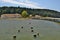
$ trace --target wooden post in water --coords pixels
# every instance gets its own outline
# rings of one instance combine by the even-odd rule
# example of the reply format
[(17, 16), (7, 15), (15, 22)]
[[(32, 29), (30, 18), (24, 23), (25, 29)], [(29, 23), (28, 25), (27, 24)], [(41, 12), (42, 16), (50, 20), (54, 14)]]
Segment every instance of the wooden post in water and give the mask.
[(20, 32), (20, 30), (17, 31)]
[(39, 33), (36, 34), (39, 36)]
[(41, 38), (37, 37), (36, 33), (34, 36), (33, 34), (34, 40), (41, 40), (39, 39)]
[(33, 29), (33, 27), (30, 28)]
[(31, 32), (34, 32), (34, 30), (31, 30)]
[(21, 28), (23, 29), (23, 25)]
[(36, 36), (38, 35), (33, 35), (34, 38), (38, 37)]
[(14, 35), (13, 38), (13, 40), (16, 40), (16, 35)]

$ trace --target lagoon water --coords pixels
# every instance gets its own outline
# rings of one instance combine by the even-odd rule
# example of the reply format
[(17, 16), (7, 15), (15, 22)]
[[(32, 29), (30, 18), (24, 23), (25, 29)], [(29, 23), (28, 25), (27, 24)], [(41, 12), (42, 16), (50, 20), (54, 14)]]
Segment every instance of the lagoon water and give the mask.
[[(60, 40), (60, 25), (54, 22), (47, 21), (43, 20), (0, 20), (0, 40), (13, 40), (13, 35), (16, 35), (17, 39), (16, 37), (16, 40), (35, 40), (39, 39), (37, 40)], [(36, 39), (34, 39), (33, 34), (34, 34), (38, 33), (39, 31), (40, 36), (36, 37), (38, 38)], [(33, 27), (34, 32), (32, 34), (30, 27)], [(19, 30), (20, 30), (20, 32), (16, 31)], [(23, 25), (23, 29), (21, 28)], [(29, 24), (30, 23), (32, 24)]]

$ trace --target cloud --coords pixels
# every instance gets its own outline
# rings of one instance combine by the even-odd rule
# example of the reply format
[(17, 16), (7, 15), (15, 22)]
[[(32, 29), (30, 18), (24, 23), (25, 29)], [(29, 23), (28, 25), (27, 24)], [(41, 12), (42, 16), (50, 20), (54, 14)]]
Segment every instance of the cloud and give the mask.
[(44, 7), (37, 6), (39, 5), (35, 3), (28, 0), (18, 0), (20, 1), (12, 0), (2, 0), (2, 2), (15, 4), (22, 6), (21, 5), (25, 7), (34, 8), (44, 9), (42, 8)]

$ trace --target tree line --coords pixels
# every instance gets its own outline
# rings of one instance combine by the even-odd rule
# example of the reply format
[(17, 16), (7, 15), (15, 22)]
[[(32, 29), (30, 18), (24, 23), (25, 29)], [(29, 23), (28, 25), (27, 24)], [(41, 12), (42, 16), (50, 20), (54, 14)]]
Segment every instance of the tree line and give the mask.
[(17, 7), (9, 6), (11, 7), (4, 6), (2, 7), (0, 7), (0, 16), (3, 14), (15, 14), (16, 13), (21, 14), (24, 10), (27, 11), (28, 15), (32, 14), (34, 17), (34, 15), (38, 15), (46, 17), (51, 17), (60, 18), (60, 12), (54, 10), (46, 9), (34, 9), (30, 8), (20, 7), (19, 6)]

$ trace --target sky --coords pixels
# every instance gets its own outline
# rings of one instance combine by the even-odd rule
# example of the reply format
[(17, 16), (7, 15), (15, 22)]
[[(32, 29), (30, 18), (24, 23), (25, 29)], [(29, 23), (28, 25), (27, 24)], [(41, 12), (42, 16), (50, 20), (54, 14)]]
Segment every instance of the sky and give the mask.
[(60, 12), (60, 0), (0, 0), (0, 6), (17, 6), (24, 7), (31, 8), (44, 9), (48, 9), (55, 10)]

